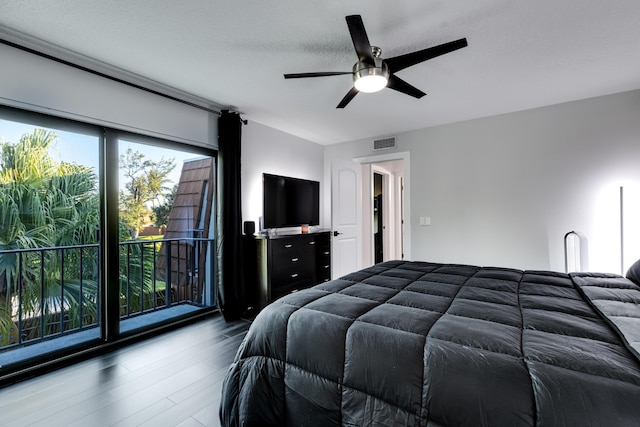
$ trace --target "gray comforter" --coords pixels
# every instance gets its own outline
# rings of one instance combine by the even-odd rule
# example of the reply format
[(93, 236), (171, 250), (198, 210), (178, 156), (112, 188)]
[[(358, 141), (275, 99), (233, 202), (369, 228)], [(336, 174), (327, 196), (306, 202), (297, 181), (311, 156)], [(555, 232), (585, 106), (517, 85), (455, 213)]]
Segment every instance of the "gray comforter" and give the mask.
[(509, 426), (640, 426), (640, 363), (632, 343), (623, 335), (634, 336), (640, 317), (640, 287), (619, 275), (569, 275), (557, 273), (417, 262), (387, 262), (284, 297), (265, 308), (255, 319), (226, 377), (220, 410), (222, 426)]

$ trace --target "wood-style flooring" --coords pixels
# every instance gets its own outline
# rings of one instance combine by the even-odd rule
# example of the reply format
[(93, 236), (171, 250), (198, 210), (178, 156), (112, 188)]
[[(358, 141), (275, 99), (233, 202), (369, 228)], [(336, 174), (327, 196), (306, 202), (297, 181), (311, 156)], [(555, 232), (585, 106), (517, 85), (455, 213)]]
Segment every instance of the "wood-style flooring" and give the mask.
[(246, 334), (250, 321), (242, 320), (226, 323), (220, 315), (215, 316), (139, 342), (34, 378), (0, 389), (0, 425), (5, 426), (180, 426), (220, 426), (218, 412), (223, 379), (240, 343)]

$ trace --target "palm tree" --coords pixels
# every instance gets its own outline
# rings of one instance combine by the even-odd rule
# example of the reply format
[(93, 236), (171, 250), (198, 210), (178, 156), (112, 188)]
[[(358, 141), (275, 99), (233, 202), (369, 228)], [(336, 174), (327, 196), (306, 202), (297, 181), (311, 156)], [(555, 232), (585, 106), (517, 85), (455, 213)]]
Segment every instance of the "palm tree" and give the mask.
[[(5, 317), (12, 314), (12, 305), (20, 282), (22, 311), (25, 315), (46, 323), (54, 317), (66, 317), (72, 327), (97, 316), (96, 300), (97, 290), (96, 272), (97, 250), (41, 250), (47, 248), (95, 243), (99, 224), (99, 200), (97, 190), (97, 179), (93, 170), (85, 166), (55, 161), (48, 152), (56, 139), (55, 132), (35, 128), (31, 134), (24, 134), (17, 144), (3, 142), (0, 146), (0, 213), (3, 219), (0, 226), (0, 320), (0, 340), (6, 340), (10, 320)], [(45, 331), (49, 325), (39, 324)], [(84, 271), (82, 278), (78, 272)], [(29, 249), (34, 251), (17, 252)]]

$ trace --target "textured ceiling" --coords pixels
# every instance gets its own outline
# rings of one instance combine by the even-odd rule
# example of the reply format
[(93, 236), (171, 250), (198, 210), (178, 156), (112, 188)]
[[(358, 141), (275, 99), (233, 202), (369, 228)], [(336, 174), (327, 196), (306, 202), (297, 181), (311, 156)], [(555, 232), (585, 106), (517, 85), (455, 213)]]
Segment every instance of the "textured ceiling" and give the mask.
[[(26, 35), (240, 111), (244, 118), (323, 144), (387, 135), (410, 130), (640, 88), (640, 2), (636, 0), (457, 0), (367, 0), (302, 2), (298, 0), (257, 0), (235, 1), (194, 0), (3, 0), (0, 4), (0, 24), (6, 32)], [(334, 108), (353, 84), (349, 75), (285, 81), (282, 74), (317, 71), (350, 71), (356, 58), (344, 17), (351, 14), (361, 14), (371, 43), (383, 48), (382, 57), (391, 57), (464, 37), (470, 46), (401, 71), (397, 75), (428, 94), (419, 100), (388, 89), (374, 94), (359, 94), (343, 111)]]

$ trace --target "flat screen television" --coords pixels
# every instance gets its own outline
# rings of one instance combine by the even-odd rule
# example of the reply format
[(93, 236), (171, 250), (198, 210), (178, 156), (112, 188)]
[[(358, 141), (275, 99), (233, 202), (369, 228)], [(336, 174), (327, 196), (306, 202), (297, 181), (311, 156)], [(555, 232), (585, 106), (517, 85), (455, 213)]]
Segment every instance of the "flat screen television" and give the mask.
[(267, 229), (308, 225), (312, 226), (319, 225), (319, 182), (315, 181), (269, 174), (264, 173), (263, 178), (263, 227)]

